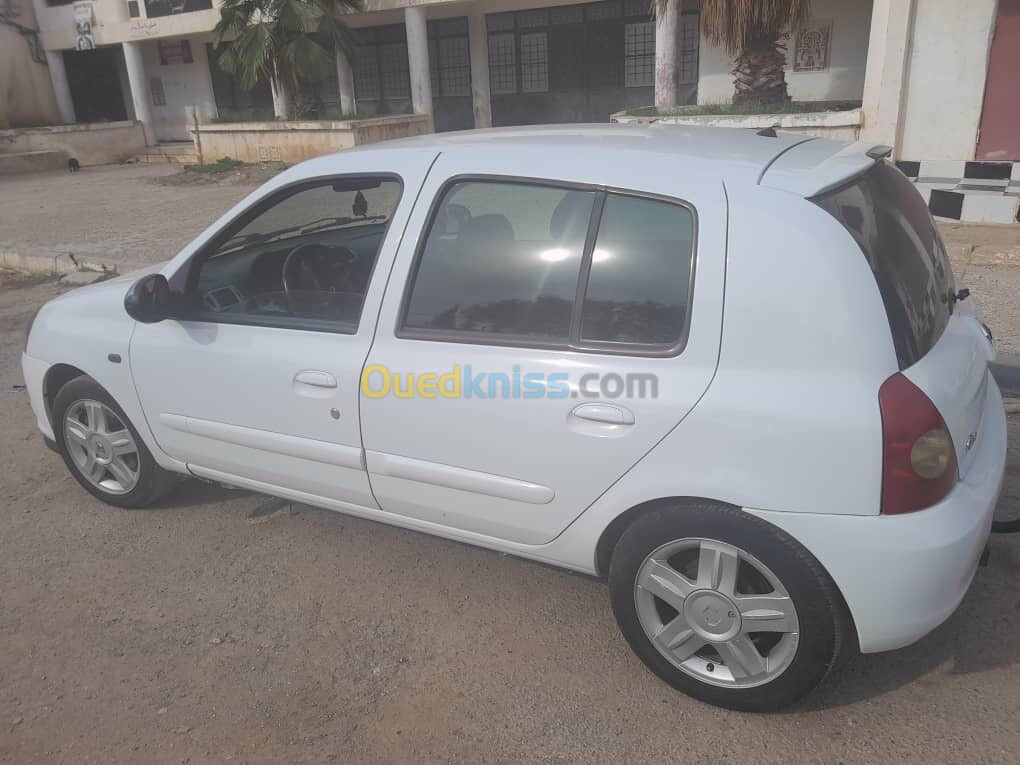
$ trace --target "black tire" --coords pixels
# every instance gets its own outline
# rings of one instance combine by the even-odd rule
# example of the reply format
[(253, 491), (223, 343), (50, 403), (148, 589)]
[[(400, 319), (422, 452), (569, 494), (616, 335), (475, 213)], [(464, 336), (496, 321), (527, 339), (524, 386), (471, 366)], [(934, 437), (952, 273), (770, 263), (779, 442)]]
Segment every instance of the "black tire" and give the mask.
[[(163, 469), (157, 464), (133, 425), (113, 397), (92, 378), (84, 375), (68, 381), (58, 392), (55, 398), (52, 411), (54, 434), (58, 449), (70, 473), (92, 495), (108, 504), (124, 508), (143, 508), (151, 505), (180, 482), (177, 475)], [(119, 494), (106, 491), (90, 482), (82, 473), (70, 455), (63, 424), (66, 412), (73, 404), (84, 399), (95, 400), (109, 407), (131, 433), (137, 447), (138, 463), (138, 480), (134, 487), (126, 493)]]
[(992, 526), (992, 533), (1015, 533), (1020, 532), (1020, 518), (1016, 518), (1008, 521), (993, 521)]
[[(771, 524), (732, 507), (709, 504), (663, 508), (641, 516), (626, 529), (614, 549), (609, 570), (609, 586), (613, 610), (622, 633), (636, 654), (655, 674), (675, 688), (701, 701), (734, 710), (760, 712), (777, 711), (799, 700), (812, 691), (836, 665), (848, 642), (854, 645), (846, 606), (833, 581), (817, 560), (792, 537)], [(719, 541), (741, 549), (772, 570), (792, 599), (799, 622), (799, 638), (790, 665), (772, 680), (753, 687), (724, 687), (706, 682), (678, 668), (659, 651), (645, 633), (638, 616), (636, 581), (643, 562), (654, 551), (670, 541), (697, 538)]]

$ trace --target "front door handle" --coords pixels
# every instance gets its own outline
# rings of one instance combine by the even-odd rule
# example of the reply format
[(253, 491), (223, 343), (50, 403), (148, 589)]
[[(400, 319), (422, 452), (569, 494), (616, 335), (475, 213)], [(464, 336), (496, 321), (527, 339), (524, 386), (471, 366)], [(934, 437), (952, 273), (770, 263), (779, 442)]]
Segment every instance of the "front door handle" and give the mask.
[(339, 384), (333, 375), (326, 372), (313, 370), (306, 370), (300, 372), (295, 376), (294, 381), (301, 384), (322, 388), (337, 388)]
[(571, 415), (576, 418), (588, 421), (620, 425), (632, 425), (635, 421), (633, 413), (622, 407), (613, 404), (585, 403), (577, 406), (571, 411)]

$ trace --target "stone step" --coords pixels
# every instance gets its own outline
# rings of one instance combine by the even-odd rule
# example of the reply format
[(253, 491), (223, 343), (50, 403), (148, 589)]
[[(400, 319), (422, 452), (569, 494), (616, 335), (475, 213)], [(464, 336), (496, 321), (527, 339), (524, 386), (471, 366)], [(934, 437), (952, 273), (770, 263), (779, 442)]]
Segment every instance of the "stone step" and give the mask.
[(67, 170), (68, 154), (62, 150), (36, 150), (20, 152), (8, 152), (0, 153), (0, 175), (16, 174), (47, 171), (60, 169)]
[(192, 142), (173, 142), (171, 143), (162, 143), (156, 146), (147, 147), (146, 151), (136, 157), (137, 161), (147, 164), (175, 163), (180, 164), (198, 164), (198, 155)]

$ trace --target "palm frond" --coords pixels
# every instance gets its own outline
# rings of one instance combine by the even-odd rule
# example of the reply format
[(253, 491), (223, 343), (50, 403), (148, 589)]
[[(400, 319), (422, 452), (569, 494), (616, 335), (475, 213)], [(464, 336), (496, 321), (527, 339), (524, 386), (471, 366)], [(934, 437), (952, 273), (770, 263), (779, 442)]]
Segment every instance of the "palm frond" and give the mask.
[[(700, 21), (703, 34), (708, 41), (725, 49), (731, 55), (736, 56), (753, 40), (775, 40), (784, 29), (797, 27), (808, 20), (812, 0), (702, 0)], [(670, 4), (677, 3), (681, 0), (653, 0), (652, 9), (655, 14), (661, 13)]]

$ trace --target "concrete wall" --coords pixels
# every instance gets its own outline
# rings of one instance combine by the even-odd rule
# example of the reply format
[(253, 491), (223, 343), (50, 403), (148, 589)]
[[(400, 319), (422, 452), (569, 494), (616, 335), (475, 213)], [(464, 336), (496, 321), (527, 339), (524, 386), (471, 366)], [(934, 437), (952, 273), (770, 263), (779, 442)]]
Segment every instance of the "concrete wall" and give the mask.
[(151, 106), (157, 140), (191, 140), (191, 127), (188, 112), (189, 107), (194, 106), (198, 112), (200, 120), (209, 121), (216, 117), (217, 113), (205, 43), (211, 41), (211, 35), (188, 38), (193, 58), (192, 63), (175, 62), (161, 65), (157, 40), (141, 44), (148, 86), (151, 80), (158, 77), (162, 83), (166, 104)]
[(144, 135), (140, 123), (128, 121), (123, 122), (99, 123), (45, 127), (11, 130), (0, 130), (0, 149), (4, 154), (47, 151), (61, 151), (78, 159), (82, 165), (104, 164), (120, 161), (143, 153), (145, 149)]
[(861, 109), (852, 110), (795, 114), (717, 115), (676, 116), (662, 117), (640, 117), (628, 116), (623, 113), (613, 115), (610, 121), (624, 124), (643, 123), (653, 123), (689, 126), (706, 126), (739, 129), (758, 129), (775, 126), (785, 132), (799, 133), (826, 139), (852, 141), (857, 140), (860, 131)]
[(197, 139), (200, 149), (202, 162), (211, 163), (226, 156), (248, 162), (279, 161), (290, 164), (355, 146), (386, 140), (429, 133), (430, 121), (428, 115), (401, 115), (354, 121), (291, 121), (208, 124), (200, 125)]
[(908, 160), (973, 160), (982, 107), (987, 66), (997, 0), (970, 0), (965, 4), (952, 0), (917, 0), (912, 38), (907, 65), (904, 102), (897, 155)]
[[(214, 9), (179, 14), (152, 19), (128, 17), (127, 0), (93, 0), (94, 14), (93, 32), (97, 45), (107, 45), (128, 41), (140, 41), (162, 37), (185, 36), (210, 32), (219, 19), (218, 3), (214, 3)], [(69, 5), (48, 7), (43, 0), (35, 0), (38, 20), (42, 31), (46, 48), (52, 50), (73, 48), (75, 43), (73, 6)], [(139, 0), (140, 9), (144, 15), (144, 0)]]
[[(47, 66), (33, 61), (27, 41), (16, 27), (0, 24), (0, 128), (55, 124), (60, 120)], [(7, 0), (7, 13), (14, 22), (30, 29), (37, 28), (32, 0)]]
[[(863, 92), (872, 7), (872, 0), (814, 0), (812, 7), (812, 20), (832, 22), (828, 70), (818, 72), (792, 72), (795, 39), (792, 34), (788, 41), (787, 62), (787, 81), (791, 98), (798, 101), (839, 100), (860, 100)], [(710, 45), (702, 36), (699, 59), (698, 104), (731, 103), (733, 93), (732, 60), (722, 48)]]

